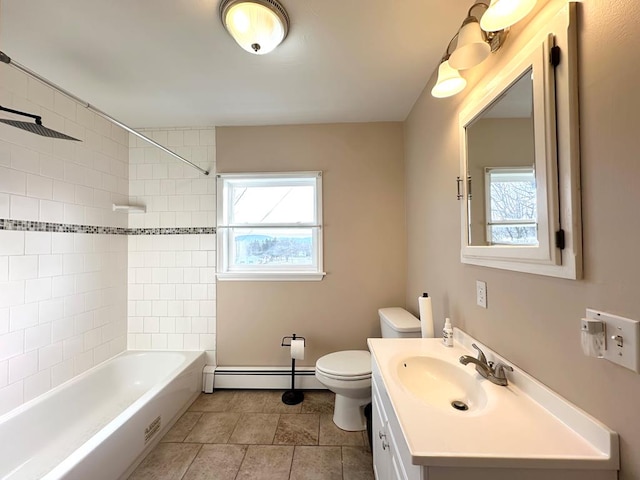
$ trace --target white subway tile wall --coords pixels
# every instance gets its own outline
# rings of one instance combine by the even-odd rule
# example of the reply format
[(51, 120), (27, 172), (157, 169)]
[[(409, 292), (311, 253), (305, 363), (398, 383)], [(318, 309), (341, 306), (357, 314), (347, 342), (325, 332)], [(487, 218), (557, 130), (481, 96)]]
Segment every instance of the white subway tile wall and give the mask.
[[(0, 415), (125, 349), (127, 336), (127, 236), (119, 235), (0, 230)], [(45, 126), (80, 139), (76, 142), (41, 137), (0, 123), (0, 219), (6, 219), (116, 227), (127, 227), (127, 216), (112, 211), (112, 203), (127, 203), (129, 192), (129, 138), (127, 132), (102, 119), (81, 105), (12, 67), (0, 63), (0, 105), (40, 115)], [(0, 112), (3, 118), (29, 121), (25, 118)]]
[[(214, 234), (183, 234), (177, 235), (129, 235), (128, 349), (206, 350), (208, 364), (215, 364), (216, 319), (216, 294), (215, 285), (216, 239)], [(215, 128), (183, 128), (142, 130), (144, 134), (212, 173), (208, 177), (135, 136), (130, 136), (129, 170), (131, 203), (146, 206), (146, 214), (129, 214), (129, 228), (216, 227)]]
[(143, 215), (129, 215), (129, 228), (186, 227), (216, 227), (215, 136), (215, 129), (185, 129), (141, 130), (142, 133), (211, 173), (208, 177), (186, 164), (133, 135), (130, 136), (129, 175), (130, 182), (129, 195), (132, 203), (146, 205), (147, 213)]
[(129, 288), (128, 293), (129, 349), (154, 349), (204, 350), (208, 352), (209, 361), (213, 361), (215, 353), (215, 299), (215, 235), (190, 235), (129, 235)]

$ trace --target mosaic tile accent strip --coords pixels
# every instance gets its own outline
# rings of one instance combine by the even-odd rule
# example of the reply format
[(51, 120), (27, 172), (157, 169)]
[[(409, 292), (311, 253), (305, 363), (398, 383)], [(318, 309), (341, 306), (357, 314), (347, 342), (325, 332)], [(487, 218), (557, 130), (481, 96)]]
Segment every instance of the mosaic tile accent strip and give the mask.
[(129, 228), (71, 224), (5, 219), (0, 219), (0, 230), (28, 231), (35, 232), (79, 233), (90, 234), (131, 235), (173, 235), (196, 234), (216, 234), (216, 227), (183, 227), (161, 228)]
[(172, 228), (136, 228), (126, 229), (126, 235), (171, 235), (194, 234), (216, 234), (216, 227), (174, 227)]
[(0, 219), (0, 230), (32, 231), (41, 232), (76, 233), (99, 234), (107, 234), (126, 235), (128, 229), (120, 227), (110, 227), (86, 225), (70, 224), (57, 223), (34, 221), (17, 220), (9, 219)]

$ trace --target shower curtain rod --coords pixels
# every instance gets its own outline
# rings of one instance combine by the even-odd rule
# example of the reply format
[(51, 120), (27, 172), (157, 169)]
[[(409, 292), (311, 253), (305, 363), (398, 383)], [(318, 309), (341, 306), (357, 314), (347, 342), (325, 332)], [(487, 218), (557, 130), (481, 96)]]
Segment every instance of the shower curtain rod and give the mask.
[(0, 50), (0, 61), (16, 68), (54, 89), (66, 96), (75, 101), (94, 113), (129, 132), (134, 135), (162, 150), (168, 154), (185, 163), (205, 175), (209, 175), (209, 171), (203, 169), (197, 165), (179, 155), (148, 137), (126, 125), (97, 108), (60, 87), (24, 66), (16, 62)]

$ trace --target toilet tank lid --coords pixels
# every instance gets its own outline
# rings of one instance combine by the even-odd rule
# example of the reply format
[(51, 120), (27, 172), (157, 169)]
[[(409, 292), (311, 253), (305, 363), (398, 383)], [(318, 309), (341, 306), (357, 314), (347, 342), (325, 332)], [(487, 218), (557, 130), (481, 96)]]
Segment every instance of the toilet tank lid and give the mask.
[(400, 332), (420, 332), (420, 320), (403, 308), (399, 307), (388, 307), (379, 309), (378, 312), (381, 319), (394, 330)]

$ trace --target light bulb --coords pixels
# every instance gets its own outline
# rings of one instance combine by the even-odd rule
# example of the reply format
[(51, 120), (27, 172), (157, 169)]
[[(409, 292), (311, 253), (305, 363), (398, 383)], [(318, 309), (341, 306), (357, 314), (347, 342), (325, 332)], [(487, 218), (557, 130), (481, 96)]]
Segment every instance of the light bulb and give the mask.
[(432, 96), (439, 98), (443, 98), (452, 96), (462, 91), (466, 86), (466, 80), (460, 76), (459, 72), (450, 66), (448, 60), (446, 60), (440, 64), (438, 71), (438, 75), (436, 83), (431, 91)]
[(524, 18), (534, 7), (537, 0), (491, 0), (490, 6), (483, 15), (480, 21), (480, 25), (483, 30), (487, 32), (496, 32), (508, 28)]
[(223, 7), (222, 19), (225, 27), (237, 43), (245, 50), (251, 53), (262, 55), (268, 53), (277, 47), (286, 36), (288, 28), (288, 20), (261, 1), (239, 1), (237, 2), (230, 2)]

